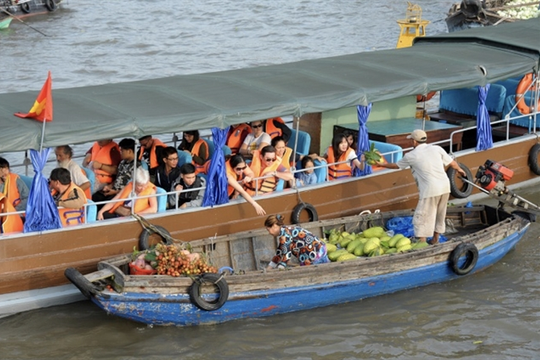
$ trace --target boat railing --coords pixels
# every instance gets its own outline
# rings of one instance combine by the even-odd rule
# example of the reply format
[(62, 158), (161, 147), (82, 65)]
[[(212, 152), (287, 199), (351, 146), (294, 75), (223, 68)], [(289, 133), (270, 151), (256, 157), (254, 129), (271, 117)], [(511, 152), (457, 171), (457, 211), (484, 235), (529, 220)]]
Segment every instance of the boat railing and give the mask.
[[(536, 126), (536, 115), (539, 113), (535, 113), (531, 114), (510, 117), (508, 115), (503, 119), (492, 121), (490, 122), (490, 126), (500, 124), (504, 124), (505, 128), (505, 138), (501, 141), (508, 141), (510, 138), (510, 127), (511, 123), (510, 122), (524, 118), (528, 118), (529, 125), (528, 130), (528, 134), (535, 132)], [(450, 135), (450, 154), (453, 155), (453, 137), (459, 133), (463, 133), (467, 131), (477, 129), (477, 125), (471, 126), (453, 131)]]

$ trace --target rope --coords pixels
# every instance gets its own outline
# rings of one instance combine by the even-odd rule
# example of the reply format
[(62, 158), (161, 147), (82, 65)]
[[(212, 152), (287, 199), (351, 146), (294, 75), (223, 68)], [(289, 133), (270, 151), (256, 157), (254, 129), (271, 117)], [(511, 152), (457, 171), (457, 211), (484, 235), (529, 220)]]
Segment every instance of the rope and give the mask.
[(147, 220), (138, 214), (132, 213), (132, 216), (139, 221), (139, 222), (144, 229), (148, 229), (164, 238), (165, 239), (172, 243), (179, 243), (183, 244), (183, 241), (172, 238), (169, 234), (163, 232), (163, 231), (152, 224)]

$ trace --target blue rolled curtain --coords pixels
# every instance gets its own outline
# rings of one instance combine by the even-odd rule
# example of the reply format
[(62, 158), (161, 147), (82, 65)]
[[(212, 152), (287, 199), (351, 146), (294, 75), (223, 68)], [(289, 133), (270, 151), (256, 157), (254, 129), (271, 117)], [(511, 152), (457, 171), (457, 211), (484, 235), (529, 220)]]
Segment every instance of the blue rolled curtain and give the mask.
[(210, 206), (228, 203), (229, 201), (227, 189), (228, 185), (223, 149), (222, 148), (225, 144), (229, 127), (225, 129), (212, 128), (212, 132), (214, 143), (214, 147), (215, 149), (211, 159), (211, 163), (207, 175), (206, 189), (202, 206)]
[(30, 149), (30, 156), (35, 174), (29, 194), (26, 211), (26, 218), (23, 232), (42, 231), (61, 228), (62, 226), (57, 207), (51, 195), (49, 188), (47, 179), (42, 173), (51, 150), (49, 147), (40, 152)]
[[(359, 105), (357, 107), (357, 111), (359, 126), (357, 144), (356, 154), (359, 160), (362, 154), (370, 149), (370, 145), (368, 135), (368, 130), (366, 125), (372, 106), (371, 102), (367, 106)], [(362, 176), (367, 175), (372, 173), (372, 167), (366, 163), (363, 170), (356, 168), (354, 170), (354, 176)]]
[(486, 104), (487, 95), (491, 84), (487, 84), (485, 87), (479, 86), (479, 90), (478, 95), (479, 98), (477, 112), (477, 142), (476, 151), (486, 150), (493, 147), (493, 142), (491, 126), (490, 122), (490, 118)]

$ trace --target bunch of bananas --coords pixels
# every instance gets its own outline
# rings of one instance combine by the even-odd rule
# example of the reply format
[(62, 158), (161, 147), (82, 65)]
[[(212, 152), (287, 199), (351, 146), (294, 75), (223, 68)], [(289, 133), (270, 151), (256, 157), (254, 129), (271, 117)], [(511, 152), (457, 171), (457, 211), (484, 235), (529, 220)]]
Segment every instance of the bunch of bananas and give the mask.
[(379, 152), (379, 151), (375, 149), (375, 144), (371, 142), (370, 150), (364, 152), (364, 154), (365, 160), (368, 165), (374, 165), (378, 163), (381, 159), (382, 157)]

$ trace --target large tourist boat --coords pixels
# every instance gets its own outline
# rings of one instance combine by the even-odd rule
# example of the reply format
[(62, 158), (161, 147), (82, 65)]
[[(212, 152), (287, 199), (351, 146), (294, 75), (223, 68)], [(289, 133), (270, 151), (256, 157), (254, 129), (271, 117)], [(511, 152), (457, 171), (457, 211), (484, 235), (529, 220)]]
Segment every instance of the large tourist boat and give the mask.
[[(535, 106), (530, 114), (516, 114), (516, 85), (509, 85), (531, 72), (537, 73), (540, 59), (540, 20), (534, 19), (514, 23), (416, 39), (412, 47), (354, 54), (276, 65), (202, 74), (186, 75), (132, 82), (54, 90), (54, 120), (45, 124), (12, 116), (15, 112), (26, 111), (36, 98), (37, 91), (0, 94), (0, 152), (14, 152), (68, 144), (80, 144), (106, 138), (140, 137), (199, 129), (225, 129), (230, 125), (269, 118), (291, 116), (294, 130), (289, 146), (301, 153), (314, 152), (321, 153), (330, 143), (333, 132), (358, 127), (358, 106), (364, 110), (371, 108), (366, 125), (369, 138), (380, 146), (388, 161), (394, 161), (410, 147), (405, 136), (417, 128), (425, 128), (430, 142), (439, 142), (462, 164), (473, 173), (488, 159), (502, 163), (515, 172), (509, 184), (519, 184), (537, 178), (538, 160)], [(64, 270), (71, 266), (83, 274), (95, 271), (97, 263), (112, 256), (128, 253), (137, 245), (144, 227), (132, 217), (92, 222), (89, 210), (86, 223), (56, 230), (0, 235), (0, 314), (9, 314), (33, 308), (74, 301), (82, 297), (64, 276)], [(418, 198), (417, 187), (409, 170), (379, 170), (369, 174), (256, 196), (258, 203), (269, 213), (282, 213), (287, 219), (304, 222), (311, 218), (328, 219), (357, 214), (362, 211), (379, 209), (383, 211), (414, 208)], [(264, 220), (244, 200), (235, 200), (228, 203), (192, 209), (163, 211), (146, 217), (148, 222), (167, 229), (174, 238), (189, 241), (261, 228)], [(509, 104), (491, 125), (493, 145), (477, 148), (485, 134), (476, 130), (476, 114), (459, 116), (461, 100), (448, 107), (454, 112), (439, 111), (438, 121), (417, 118), (417, 95), (441, 90), (441, 101), (452, 102), (446, 94), (462, 91), (476, 104), (486, 103), (479, 95), (486, 84), (491, 84), (490, 94), (497, 94), (497, 105)], [(456, 195), (465, 197), (469, 192), (468, 184), (452, 177)], [(526, 99), (537, 99), (537, 94), (527, 94)]]

